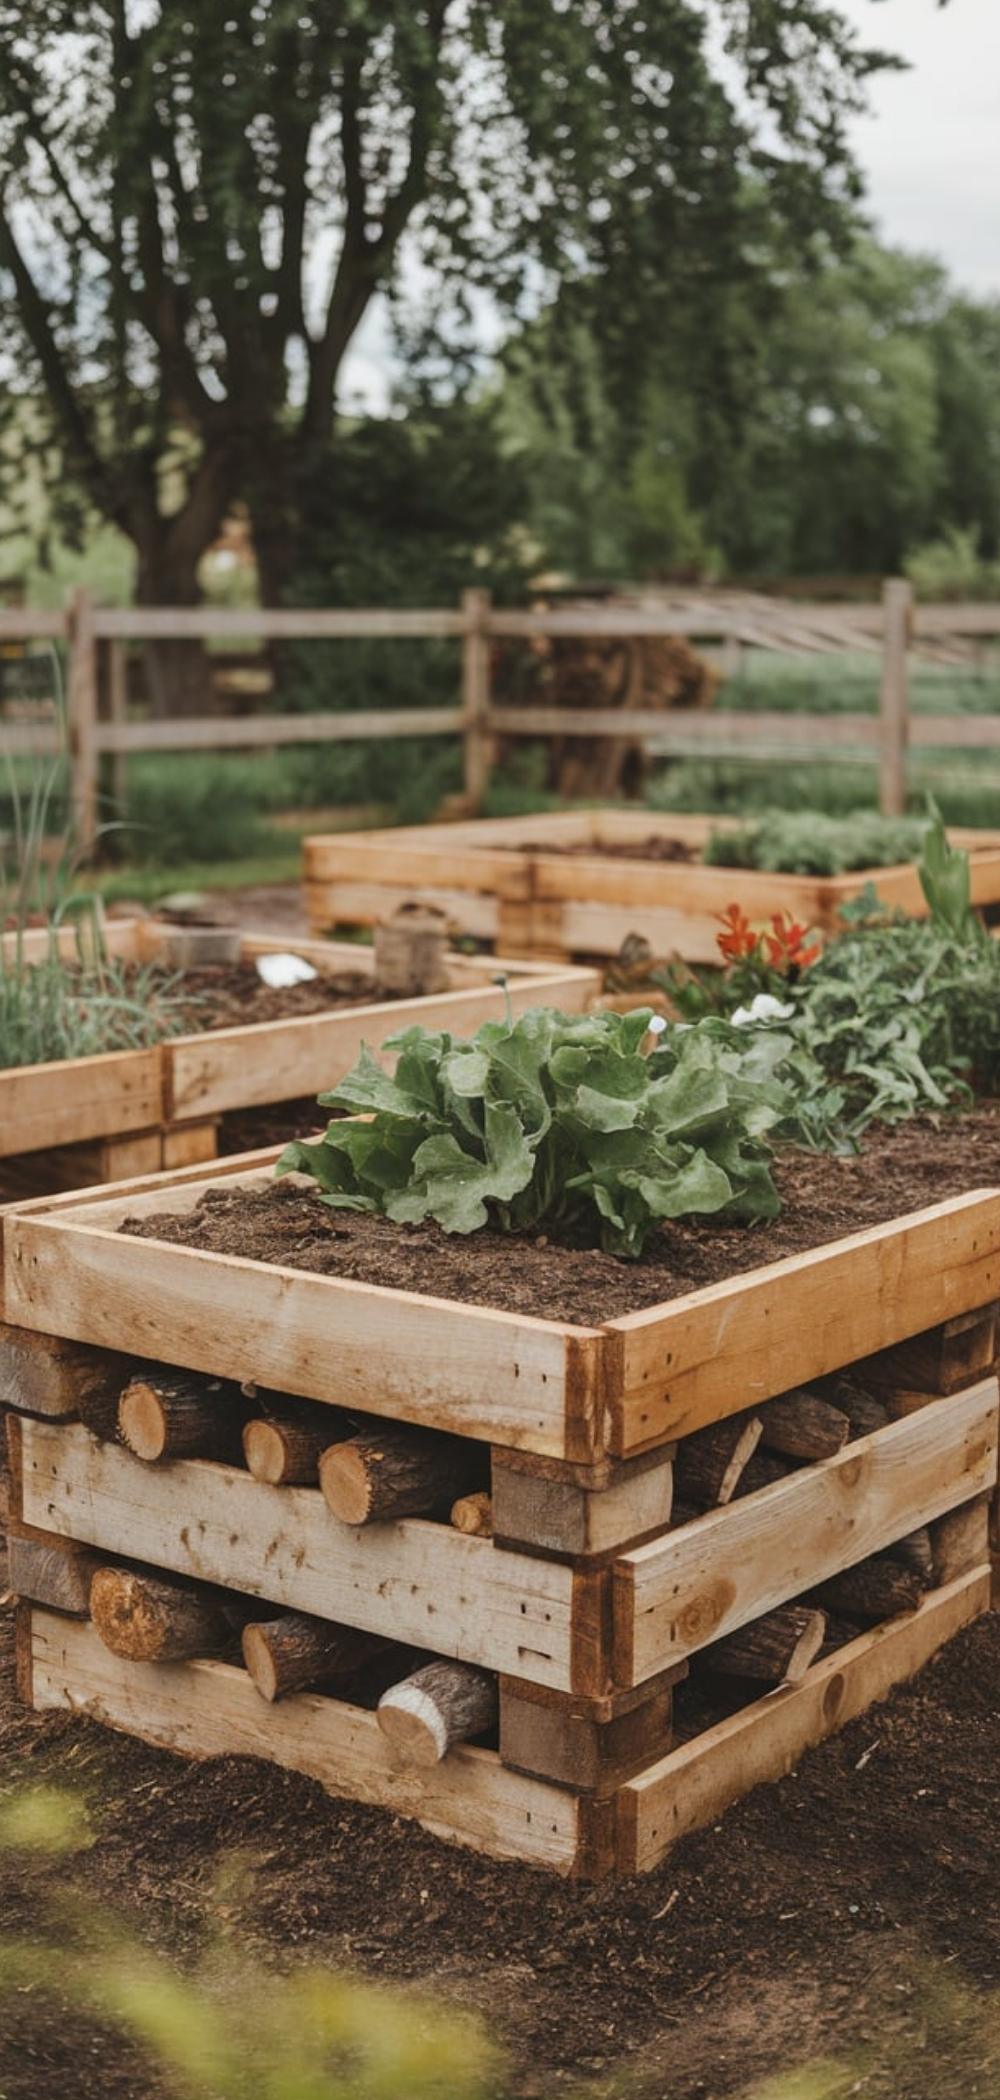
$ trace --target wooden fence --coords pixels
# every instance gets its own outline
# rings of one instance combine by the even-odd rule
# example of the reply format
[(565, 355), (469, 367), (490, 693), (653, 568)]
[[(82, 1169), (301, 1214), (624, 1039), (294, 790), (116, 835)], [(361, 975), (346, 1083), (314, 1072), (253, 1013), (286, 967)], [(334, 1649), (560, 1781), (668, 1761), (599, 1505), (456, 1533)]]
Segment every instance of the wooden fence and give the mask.
[[(1000, 750), (1000, 715), (912, 715), (909, 704), (909, 665), (914, 652), (941, 661), (1000, 636), (1000, 605), (917, 605), (905, 580), (886, 581), (880, 603), (814, 607), (774, 599), (693, 593), (531, 610), (496, 609), (485, 591), (470, 588), (454, 610), (105, 609), (77, 589), (60, 612), (0, 608), (0, 647), (48, 639), (66, 651), (66, 730), (75, 831), (82, 852), (92, 850), (97, 832), (100, 760), (109, 754), (121, 772), (130, 754), (155, 751), (216, 751), (340, 740), (448, 735), (462, 738), (466, 803), (475, 810), (487, 784), (494, 740), (498, 735), (624, 737), (645, 741), (663, 755), (832, 757), (861, 749), (877, 765), (880, 807), (895, 814), (905, 806), (907, 754), (916, 747)], [(496, 705), (491, 694), (491, 649), (496, 640), (558, 637), (627, 638), (675, 635), (715, 648), (730, 669), (744, 650), (862, 651), (879, 659), (879, 708), (874, 714), (826, 714)], [(461, 644), (460, 689), (453, 707), (289, 713), (259, 710), (239, 717), (132, 719), (126, 702), (125, 653), (128, 643), (162, 639), (253, 641), (429, 638), (450, 637)], [(57, 753), (62, 747), (56, 722), (0, 719), (0, 751)]]

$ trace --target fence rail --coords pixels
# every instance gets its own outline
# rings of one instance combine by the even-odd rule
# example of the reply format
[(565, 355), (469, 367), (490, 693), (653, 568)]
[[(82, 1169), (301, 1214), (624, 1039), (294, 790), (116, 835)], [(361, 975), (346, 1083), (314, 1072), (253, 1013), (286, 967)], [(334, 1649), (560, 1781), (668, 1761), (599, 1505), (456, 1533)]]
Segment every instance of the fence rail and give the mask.
[[(907, 754), (913, 748), (1000, 749), (1000, 716), (914, 716), (909, 705), (909, 665), (914, 652), (934, 662), (968, 660), (968, 649), (1000, 636), (1000, 605), (915, 605), (909, 584), (892, 578), (883, 585), (881, 604), (807, 605), (761, 597), (688, 593), (627, 604), (579, 604), (541, 610), (495, 608), (485, 590), (467, 590), (458, 609), (326, 609), (101, 608), (82, 589), (71, 592), (62, 611), (0, 608), (0, 645), (41, 640), (63, 645), (66, 653), (67, 737), (75, 831), (82, 851), (91, 851), (97, 839), (100, 762), (107, 756), (117, 768), (117, 790), (128, 754), (155, 751), (207, 751), (419, 735), (459, 737), (462, 741), (466, 800), (475, 809), (488, 781), (494, 740), (501, 735), (615, 737), (646, 741), (662, 755), (864, 755), (877, 762), (880, 806), (888, 814), (905, 807)], [(748, 649), (825, 653), (861, 650), (880, 663), (878, 712), (870, 715), (593, 708), (495, 705), (491, 693), (491, 647), (497, 640), (558, 638), (625, 639), (660, 636), (719, 645), (723, 663), (731, 666)], [(257, 711), (239, 717), (128, 718), (124, 650), (130, 641), (429, 639), (443, 637), (461, 641), (459, 690), (455, 706), (290, 713)], [(0, 719), (0, 748), (12, 757), (61, 751), (60, 731), (53, 722)]]

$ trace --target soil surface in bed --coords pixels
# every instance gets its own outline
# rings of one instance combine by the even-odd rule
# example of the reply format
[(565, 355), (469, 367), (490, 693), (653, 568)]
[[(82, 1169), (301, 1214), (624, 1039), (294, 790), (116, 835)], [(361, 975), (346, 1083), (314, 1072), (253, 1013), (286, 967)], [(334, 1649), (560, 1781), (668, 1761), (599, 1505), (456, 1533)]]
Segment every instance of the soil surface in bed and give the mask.
[(402, 1228), (382, 1218), (330, 1209), (310, 1186), (284, 1178), (250, 1191), (216, 1184), (196, 1211), (127, 1221), (124, 1232), (269, 1262), (590, 1326), (965, 1192), (1000, 1185), (1000, 1104), (990, 1103), (968, 1114), (915, 1121), (869, 1134), (862, 1154), (846, 1156), (796, 1152), (779, 1162), (775, 1175), (782, 1199), (782, 1213), (771, 1223), (721, 1227), (710, 1220), (674, 1222), (660, 1229), (636, 1264), (597, 1252), (553, 1246), (546, 1237), (509, 1238), (499, 1233), (446, 1234), (433, 1224)]

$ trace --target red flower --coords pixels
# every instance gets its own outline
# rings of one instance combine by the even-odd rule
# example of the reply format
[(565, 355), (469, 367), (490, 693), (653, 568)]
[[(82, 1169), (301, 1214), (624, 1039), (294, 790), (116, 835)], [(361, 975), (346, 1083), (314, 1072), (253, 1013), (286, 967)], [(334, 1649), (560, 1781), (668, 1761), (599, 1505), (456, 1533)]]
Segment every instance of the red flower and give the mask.
[(751, 928), (748, 918), (739, 905), (734, 903), (722, 914), (717, 915), (724, 929), (716, 938), (719, 949), (726, 961), (733, 962), (754, 954), (758, 946), (758, 937)]
[(806, 946), (807, 930), (805, 926), (792, 920), (784, 911), (772, 915), (771, 924), (773, 932), (763, 936), (768, 960), (772, 967), (785, 971), (795, 968), (808, 968), (820, 954), (820, 942)]

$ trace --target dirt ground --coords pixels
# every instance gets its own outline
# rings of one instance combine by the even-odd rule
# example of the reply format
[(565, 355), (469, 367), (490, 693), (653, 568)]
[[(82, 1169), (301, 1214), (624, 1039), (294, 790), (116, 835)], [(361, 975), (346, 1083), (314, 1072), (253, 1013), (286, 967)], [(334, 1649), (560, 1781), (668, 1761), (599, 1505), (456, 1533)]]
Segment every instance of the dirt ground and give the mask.
[[(75, 1889), (169, 1965), (188, 1973), (222, 1940), (232, 1965), (315, 1963), (475, 2011), (504, 2052), (499, 2091), (510, 2099), (718, 2100), (810, 2061), (837, 2059), (837, 2081), (795, 2085), (794, 2100), (853, 2094), (886, 2100), (998, 2100), (1000, 2086), (1000, 1616), (991, 1612), (963, 1633), (913, 1681), (803, 1758), (796, 1770), (730, 1809), (716, 1827), (682, 1841), (655, 1874), (614, 1884), (581, 1885), (449, 1847), (393, 1815), (329, 1797), (315, 1783), (245, 1758), (190, 1763), (72, 1715), (32, 1715), (16, 1699), (12, 1599), (0, 1605), (0, 1802), (22, 1787), (73, 1784), (90, 1803), (95, 1840), (76, 1868), (0, 1847), (0, 2100), (163, 2100), (174, 2091), (135, 2046), (73, 2005), (67, 1986), (3, 1985), (3, 1941), (88, 1930), (65, 1905)], [(990, 1127), (978, 1133), (982, 1182), (1000, 1182), (1000, 1139)], [(928, 1160), (918, 1202), (931, 1202), (950, 1185)], [(884, 1191), (895, 1201), (889, 1152), (883, 1162)]]
[[(234, 1962), (314, 1963), (432, 1995), (482, 2015), (507, 2056), (503, 2093), (529, 2100), (559, 2093), (652, 2100), (710, 2100), (812, 2059), (843, 2059), (843, 2092), (894, 2100), (963, 2100), (1000, 2091), (1000, 1832), (1000, 1619), (992, 1613), (967, 1630), (912, 1683), (803, 1758), (797, 1771), (732, 1807), (717, 1827), (683, 1841), (655, 1874), (614, 1885), (567, 1884), (535, 1870), (481, 1860), (385, 1813), (330, 1798), (314, 1783), (246, 1759), (190, 1764), (73, 1716), (31, 1716), (14, 1699), (9, 1605), (1, 1612), (0, 1765), (3, 1787), (73, 1783), (92, 1802), (96, 1837), (80, 1872), (87, 1897), (170, 1964), (188, 1970), (220, 1930)], [(162, 2089), (132, 2049), (77, 2013), (59, 1991), (0, 1992), (0, 2092), (9, 2100), (159, 2100)], [(12, 1851), (0, 1856), (0, 1906), (5, 1934), (41, 1936), (66, 1900), (66, 1862), (36, 1868)]]

